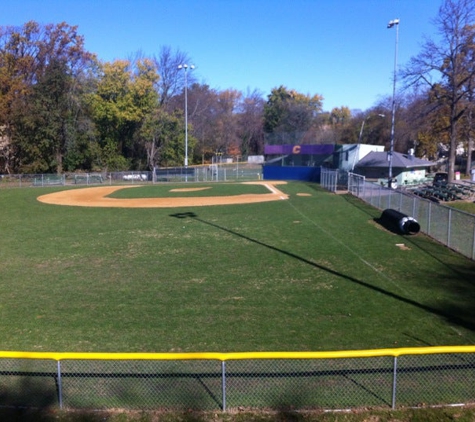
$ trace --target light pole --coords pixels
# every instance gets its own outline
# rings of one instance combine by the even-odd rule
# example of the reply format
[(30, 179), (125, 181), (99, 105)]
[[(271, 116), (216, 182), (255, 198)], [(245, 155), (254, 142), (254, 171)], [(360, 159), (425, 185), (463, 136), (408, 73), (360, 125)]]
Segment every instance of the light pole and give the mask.
[(179, 70), (183, 69), (184, 71), (185, 91), (185, 157), (184, 161), (185, 169), (185, 177), (187, 181), (188, 154), (188, 123), (187, 100), (187, 73), (189, 67), (191, 71), (192, 70), (196, 67), (193, 65), (188, 66), (187, 64), (183, 64), (182, 66), (181, 63), (178, 67)]
[(396, 100), (396, 92), (397, 70), (398, 41), (398, 31), (400, 19), (394, 19), (389, 22), (387, 26), (388, 29), (395, 27), (396, 29), (395, 53), (394, 60), (393, 86), (392, 111), (391, 127), (390, 142), (390, 148), (388, 156), (389, 167), (388, 172), (388, 187), (391, 188), (392, 186), (392, 182), (393, 172), (392, 172), (394, 145), (394, 136), (395, 122)]
[[(363, 131), (365, 124), (366, 120), (371, 119), (369, 118), (374, 117), (374, 115), (372, 115), (365, 117), (363, 120), (360, 131), (358, 141), (359, 144), (361, 144), (362, 137), (363, 133)], [(383, 114), (379, 114), (376, 116), (383, 118), (386, 116)]]
[[(359, 134), (357, 148), (356, 147), (356, 152), (354, 154), (353, 162), (351, 170), (351, 172), (353, 172), (355, 167), (356, 162), (359, 155), (360, 147), (363, 135), (363, 131), (365, 124), (366, 120), (370, 119), (371, 117), (375, 117), (375, 115), (369, 115), (363, 119), (361, 127)], [(377, 114), (377, 118), (378, 117), (384, 118), (386, 116), (383, 114)]]

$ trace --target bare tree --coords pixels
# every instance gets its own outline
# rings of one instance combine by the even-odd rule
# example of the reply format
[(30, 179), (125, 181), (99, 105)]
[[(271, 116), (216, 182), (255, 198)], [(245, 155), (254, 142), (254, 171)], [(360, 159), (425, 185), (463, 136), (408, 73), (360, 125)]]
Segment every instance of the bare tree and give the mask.
[(264, 149), (263, 115), (263, 110), (265, 102), (262, 96), (262, 93), (256, 90), (251, 92), (248, 90), (246, 94), (242, 99), (240, 103), (237, 115), (237, 134), (241, 140), (241, 155), (246, 156), (256, 154), (262, 154)]
[[(179, 94), (184, 88), (184, 77), (183, 72), (180, 72), (178, 66), (185, 64), (189, 65), (194, 64), (188, 54), (178, 50), (172, 51), (171, 47), (167, 46), (162, 46), (158, 56), (154, 58), (157, 67), (159, 72), (160, 78), (157, 84), (157, 88), (159, 93), (159, 97), (160, 105), (168, 105), (169, 99)], [(187, 81), (189, 86), (193, 85), (196, 81), (196, 77), (194, 76), (194, 72), (188, 72), (187, 77)]]
[[(428, 38), (418, 56), (412, 58), (403, 73), (407, 85), (428, 84), (433, 92), (437, 92), (436, 102), (442, 107), (448, 107), (448, 123), (446, 129), (449, 134), (449, 181), (453, 181), (454, 177), (456, 151), (458, 142), (458, 127), (461, 119), (467, 109), (467, 89), (469, 82), (475, 75), (475, 64), (473, 59), (475, 30), (473, 24), (475, 16), (475, 0), (444, 0), (434, 21), (440, 38), (438, 42)], [(443, 88), (435, 90), (438, 84)]]

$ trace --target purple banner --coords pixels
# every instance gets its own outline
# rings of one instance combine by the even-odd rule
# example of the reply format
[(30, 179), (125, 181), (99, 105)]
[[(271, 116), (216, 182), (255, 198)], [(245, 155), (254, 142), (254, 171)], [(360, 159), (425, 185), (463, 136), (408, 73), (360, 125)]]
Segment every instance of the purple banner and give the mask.
[(325, 144), (323, 145), (265, 145), (264, 152), (267, 155), (287, 155), (296, 154), (319, 155), (329, 155), (333, 154), (334, 150), (334, 144)]

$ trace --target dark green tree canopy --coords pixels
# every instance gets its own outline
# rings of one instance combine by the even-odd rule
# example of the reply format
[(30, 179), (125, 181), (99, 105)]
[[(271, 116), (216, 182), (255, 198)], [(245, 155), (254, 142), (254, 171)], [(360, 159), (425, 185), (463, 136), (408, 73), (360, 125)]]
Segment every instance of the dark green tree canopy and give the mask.
[(272, 90), (264, 107), (264, 130), (266, 134), (273, 135), (273, 139), (280, 139), (276, 142), (283, 142), (290, 143), (299, 142), (302, 135), (314, 128), (317, 122), (317, 116), (322, 110), (322, 106), (323, 98), (317, 94), (312, 96), (299, 93), (293, 90), (288, 90), (285, 86), (281, 86)]

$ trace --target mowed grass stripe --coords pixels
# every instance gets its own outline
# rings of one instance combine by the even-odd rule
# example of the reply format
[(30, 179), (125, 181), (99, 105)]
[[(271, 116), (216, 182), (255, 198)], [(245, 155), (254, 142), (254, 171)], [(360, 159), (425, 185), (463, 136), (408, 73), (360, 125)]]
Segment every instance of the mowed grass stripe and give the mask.
[[(472, 312), (474, 264), (424, 236), (402, 237), (384, 230), (374, 221), (381, 213), (349, 196), (338, 196), (322, 191), (314, 184), (290, 183), (278, 187), (291, 197), (286, 201), (230, 206), (169, 209), (127, 209), (67, 207), (41, 204), (35, 198), (55, 189), (15, 189), (2, 191), (0, 196), (2, 235), (0, 286), (2, 333), (1, 348), (7, 350), (102, 351), (139, 351), (156, 352), (179, 351), (327, 350), (411, 346), (472, 344), (475, 338)], [(406, 244), (405, 250), (395, 245), (401, 243)], [(187, 213), (192, 217), (176, 218)]]

